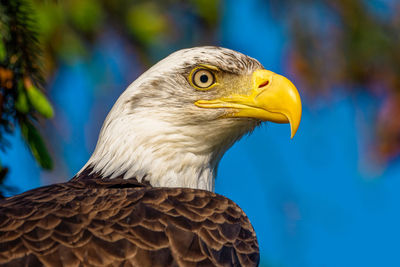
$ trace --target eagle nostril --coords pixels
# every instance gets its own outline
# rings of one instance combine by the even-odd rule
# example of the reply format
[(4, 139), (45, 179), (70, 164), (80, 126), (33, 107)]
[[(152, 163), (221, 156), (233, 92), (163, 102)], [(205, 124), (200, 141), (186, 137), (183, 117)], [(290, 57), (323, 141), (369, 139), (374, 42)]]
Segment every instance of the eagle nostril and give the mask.
[(269, 84), (269, 80), (267, 80), (265, 81), (258, 86), (258, 88), (261, 88), (268, 85)]

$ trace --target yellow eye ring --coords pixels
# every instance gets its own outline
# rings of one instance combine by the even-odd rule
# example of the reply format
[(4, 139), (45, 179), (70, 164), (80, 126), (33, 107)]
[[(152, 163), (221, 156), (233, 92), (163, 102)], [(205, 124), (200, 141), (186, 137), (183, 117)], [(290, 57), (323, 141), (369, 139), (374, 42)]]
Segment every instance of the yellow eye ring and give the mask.
[(211, 88), (217, 84), (216, 79), (214, 73), (210, 70), (206, 68), (202, 67), (197, 67), (192, 70), (189, 76), (189, 81), (192, 86), (199, 90), (207, 90)]

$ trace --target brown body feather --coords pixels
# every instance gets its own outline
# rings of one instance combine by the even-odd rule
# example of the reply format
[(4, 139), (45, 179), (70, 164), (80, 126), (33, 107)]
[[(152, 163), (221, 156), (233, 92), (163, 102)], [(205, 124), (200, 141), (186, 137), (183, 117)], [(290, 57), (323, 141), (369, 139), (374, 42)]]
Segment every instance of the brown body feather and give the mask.
[(183, 188), (155, 188), (139, 183), (134, 180), (112, 179), (83, 179), (44, 187), (29, 191), (17, 196), (0, 201), (0, 266), (7, 266), (174, 266), (256, 266), (259, 261), (259, 250), (255, 233), (246, 215), (234, 202), (220, 195), (207, 191)]

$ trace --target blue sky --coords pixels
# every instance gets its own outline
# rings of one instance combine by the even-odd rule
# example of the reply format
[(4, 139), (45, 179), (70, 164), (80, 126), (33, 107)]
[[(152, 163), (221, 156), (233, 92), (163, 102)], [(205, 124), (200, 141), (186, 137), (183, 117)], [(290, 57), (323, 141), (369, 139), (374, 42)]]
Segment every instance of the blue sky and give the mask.
[[(370, 95), (361, 94), (349, 96), (339, 90), (329, 99), (310, 100), (303, 97), (303, 117), (298, 133), (291, 141), (289, 125), (266, 124), (235, 145), (222, 159), (216, 184), (216, 191), (232, 199), (239, 204), (248, 215), (256, 230), (261, 248), (262, 263), (277, 266), (400, 266), (397, 242), (400, 238), (400, 217), (399, 212), (400, 194), (400, 163), (395, 161), (384, 169), (369, 160), (367, 145), (372, 141), (373, 111), (378, 103)], [(60, 146), (53, 149), (65, 159), (65, 164), (56, 163), (56, 167), (62, 169), (58, 174), (41, 172), (22, 142), (19, 134), (12, 138), (12, 147), (2, 159), (12, 169), (6, 183), (17, 185), (22, 191), (54, 181), (66, 181), (85, 163), (94, 147), (101, 124), (112, 104), (125, 87), (142, 72), (133, 55), (123, 55), (122, 41), (114, 36), (100, 40), (90, 60), (77, 60), (75, 64), (61, 66), (51, 83), (51, 97), (56, 107), (57, 118), (47, 127), (55, 127)], [(256, 58), (268, 69), (285, 75), (283, 60), (289, 40), (283, 27), (261, 8), (256, 0), (225, 1), (224, 14), (220, 31), (221, 41), (220, 45), (237, 50)]]

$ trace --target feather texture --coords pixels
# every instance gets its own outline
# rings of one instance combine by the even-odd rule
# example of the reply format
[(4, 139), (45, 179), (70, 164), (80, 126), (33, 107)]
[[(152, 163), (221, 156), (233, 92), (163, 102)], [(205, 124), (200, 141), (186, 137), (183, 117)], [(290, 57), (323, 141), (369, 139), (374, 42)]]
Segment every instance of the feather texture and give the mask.
[(96, 179), (86, 179), (48, 186), (29, 191), (17, 196), (0, 201), (0, 266), (144, 266), (256, 266), (259, 260), (258, 243), (253, 229), (247, 217), (235, 203), (225, 197), (208, 191), (184, 188), (155, 188), (139, 183), (134, 180), (117, 178), (104, 180)]

